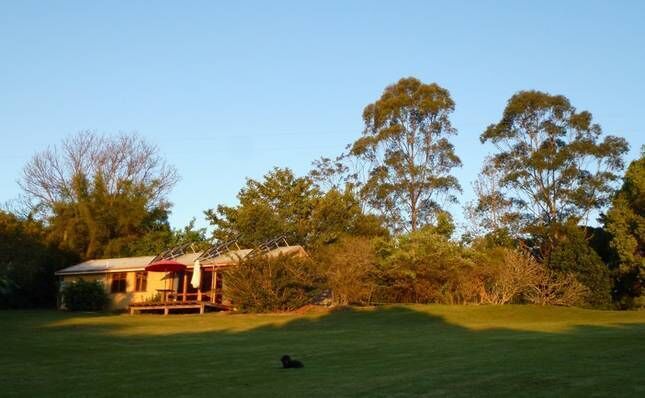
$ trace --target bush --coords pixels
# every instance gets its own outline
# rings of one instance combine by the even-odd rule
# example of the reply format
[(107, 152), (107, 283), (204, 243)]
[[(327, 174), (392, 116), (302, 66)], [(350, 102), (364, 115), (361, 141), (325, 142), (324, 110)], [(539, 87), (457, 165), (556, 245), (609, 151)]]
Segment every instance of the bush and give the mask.
[(457, 244), (448, 240), (445, 236), (438, 234), (429, 227), (409, 234), (398, 239), (381, 244), (378, 251), (382, 259), (380, 265), (377, 295), (379, 301), (393, 303), (441, 303), (452, 304), (470, 302), (474, 301), (471, 280), (473, 273), (473, 263), (465, 254), (464, 249)]
[(560, 242), (551, 255), (549, 263), (549, 268), (559, 273), (573, 273), (578, 281), (588, 288), (590, 292), (586, 300), (586, 304), (594, 307), (605, 308), (609, 306), (611, 302), (611, 281), (608, 267), (603, 263), (599, 255), (590, 247), (585, 238), (584, 231), (576, 226), (568, 226), (566, 230), (567, 234), (565, 238)]
[(357, 304), (362, 305), (369, 304), (376, 288), (376, 282), (374, 276), (377, 269), (375, 252), (369, 239), (358, 237), (344, 237), (340, 241), (319, 250), (316, 257), (327, 286), (331, 292), (331, 302), (335, 305)]
[(100, 311), (105, 309), (109, 301), (109, 298), (104, 286), (100, 281), (85, 281), (80, 279), (72, 283), (64, 286), (62, 293), (65, 306), (69, 311)]
[(47, 241), (45, 227), (40, 223), (28, 218), (22, 218), (10, 213), (0, 210), (0, 308), (16, 308), (55, 307), (58, 292), (54, 272), (77, 261), (75, 257), (63, 252), (55, 247), (53, 243)]
[(265, 312), (288, 311), (294, 310), (312, 302), (322, 291), (322, 279), (316, 271), (314, 264), (309, 258), (305, 258), (293, 256), (280, 256), (272, 258), (265, 256), (258, 256), (250, 259), (244, 259), (239, 265), (228, 270), (225, 277), (224, 294), (230, 298), (236, 308), (242, 312)]
[(569, 273), (555, 272), (541, 265), (535, 282), (528, 286), (524, 293), (524, 297), (526, 301), (533, 304), (546, 305), (575, 306), (581, 306), (585, 304), (590, 294), (589, 289), (579, 281), (573, 273)]
[(506, 304), (519, 301), (523, 292), (535, 281), (540, 265), (530, 257), (512, 249), (501, 247), (494, 247), (483, 250), (483, 255), (480, 255), (477, 261), (478, 265), (475, 278), (481, 304)]
[(498, 247), (488, 249), (480, 256), (474, 279), (476, 283), (474, 289), (479, 291), (480, 303), (486, 304), (529, 303), (544, 305), (555, 305), (572, 306), (584, 304), (590, 291), (577, 280), (573, 273), (557, 272), (550, 269), (538, 261), (531, 255), (524, 251)]

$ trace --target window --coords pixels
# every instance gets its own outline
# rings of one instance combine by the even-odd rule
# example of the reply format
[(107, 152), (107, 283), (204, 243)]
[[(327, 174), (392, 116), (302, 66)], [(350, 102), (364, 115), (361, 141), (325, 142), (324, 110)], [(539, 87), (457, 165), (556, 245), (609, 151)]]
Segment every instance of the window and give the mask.
[(111, 283), (111, 293), (122, 293), (126, 291), (127, 281), (126, 282), (127, 274), (128, 273), (114, 273), (112, 274)]
[(136, 272), (135, 275), (135, 291), (138, 292), (145, 292), (147, 289), (147, 272), (143, 271), (141, 272)]

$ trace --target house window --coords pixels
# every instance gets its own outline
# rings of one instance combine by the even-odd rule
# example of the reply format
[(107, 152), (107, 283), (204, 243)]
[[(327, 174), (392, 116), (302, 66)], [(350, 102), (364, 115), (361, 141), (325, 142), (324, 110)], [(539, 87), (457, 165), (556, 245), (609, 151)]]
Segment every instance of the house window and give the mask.
[(114, 273), (112, 274), (111, 283), (111, 293), (122, 293), (126, 291), (127, 281), (126, 282), (127, 274), (128, 273)]
[(147, 289), (147, 272), (143, 271), (141, 272), (136, 272), (135, 275), (135, 291), (138, 292), (145, 292)]

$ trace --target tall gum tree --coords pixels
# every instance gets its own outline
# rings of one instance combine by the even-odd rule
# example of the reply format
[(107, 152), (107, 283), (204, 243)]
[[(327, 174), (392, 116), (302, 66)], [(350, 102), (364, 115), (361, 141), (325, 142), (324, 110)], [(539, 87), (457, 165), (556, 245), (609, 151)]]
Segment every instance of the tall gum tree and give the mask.
[(377, 101), (366, 106), (363, 113), (364, 127), (363, 136), (351, 145), (350, 155), (360, 159), (367, 165), (367, 175), (361, 186), (361, 194), (371, 207), (382, 213), (388, 219), (391, 229), (401, 231), (414, 230), (433, 221), (445, 202), (456, 202), (456, 198), (452, 193), (462, 191), (456, 177), (451, 175), (451, 170), (461, 164), (448, 137), (457, 133), (448, 118), (456, 106), (447, 90), (434, 83), (426, 84), (411, 76), (387, 87)]
[(490, 166), (501, 173), (500, 187), (503, 192), (523, 214), (525, 230), (543, 239), (543, 255), (548, 255), (558, 240), (558, 226), (570, 220), (586, 220), (592, 211), (606, 206), (614, 190), (614, 183), (619, 177), (616, 173), (624, 167), (623, 156), (628, 150), (628, 145), (624, 138), (609, 135), (604, 137), (600, 125), (593, 123), (591, 113), (584, 111), (577, 112), (566, 97), (538, 91), (521, 91), (510, 98), (499, 122), (490, 125), (480, 137), (482, 143), (491, 142), (498, 151), (490, 158)]

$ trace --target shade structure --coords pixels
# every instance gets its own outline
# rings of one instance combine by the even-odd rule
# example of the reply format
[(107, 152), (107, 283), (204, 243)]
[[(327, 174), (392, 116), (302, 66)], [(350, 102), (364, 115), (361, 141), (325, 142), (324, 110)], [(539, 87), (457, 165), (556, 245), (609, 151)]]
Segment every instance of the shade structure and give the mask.
[(178, 272), (186, 270), (186, 265), (180, 263), (172, 260), (161, 260), (148, 265), (145, 269), (145, 271), (154, 272)]

